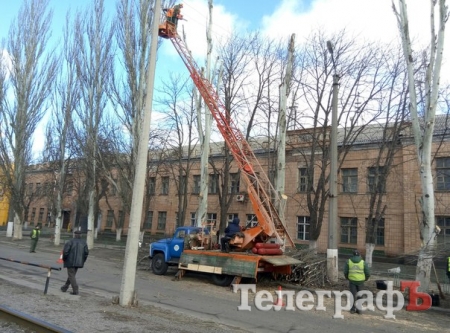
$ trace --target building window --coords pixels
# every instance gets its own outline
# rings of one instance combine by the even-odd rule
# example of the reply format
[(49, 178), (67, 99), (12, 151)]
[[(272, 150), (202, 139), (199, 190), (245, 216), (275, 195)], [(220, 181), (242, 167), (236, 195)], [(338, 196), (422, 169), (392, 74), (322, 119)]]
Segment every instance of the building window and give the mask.
[(111, 183), (109, 186), (109, 192), (111, 196), (115, 196), (117, 195), (117, 191), (118, 181), (117, 179), (113, 179), (112, 185)]
[(297, 219), (297, 239), (302, 240), (309, 240), (310, 238), (310, 217), (308, 216), (298, 216)]
[(155, 194), (156, 182), (156, 177), (150, 177), (148, 180), (148, 195), (153, 195)]
[(347, 169), (341, 169), (342, 175), (342, 192), (345, 193), (357, 193), (358, 189), (358, 169), (356, 168), (349, 168)]
[(298, 171), (298, 192), (303, 193), (307, 192), (308, 182), (308, 169), (306, 168), (299, 168)]
[(385, 178), (384, 180), (385, 172), (384, 167), (380, 166), (382, 167), (372, 167), (368, 168), (368, 192), (371, 193), (385, 193)]
[(124, 222), (125, 216), (124, 211), (120, 210), (119, 209), (118, 222), (119, 226), (123, 227), (124, 226)]
[(191, 224), (189, 225), (193, 226), (196, 226), (197, 222), (196, 214), (195, 212), (191, 212), (190, 215), (190, 222)]
[(227, 217), (227, 223), (228, 223), (232, 222), (234, 218), (238, 218), (238, 214), (236, 213), (230, 213), (232, 214), (228, 214)]
[(177, 229), (180, 225), (180, 220), (179, 222), (180, 217), (179, 212), (175, 212), (175, 226)]
[(185, 193), (186, 189), (186, 175), (182, 175), (180, 176), (179, 177), (179, 195), (183, 195)]
[(239, 193), (240, 189), (240, 174), (238, 173), (230, 173), (230, 192), (228, 193), (235, 194)]
[(31, 222), (34, 222), (35, 221), (36, 209), (37, 208), (32, 208), (31, 218)]
[(44, 213), (45, 209), (44, 208), (40, 208), (38, 218), (38, 222), (42, 222), (43, 221)]
[(269, 180), (274, 187), (276, 187), (277, 183), (277, 171), (272, 169), (273, 170), (269, 170), (269, 175), (268, 173)]
[(441, 229), (441, 230), (438, 236), (438, 244), (443, 244), (447, 243), (450, 244), (450, 216), (436, 216), (436, 223)]
[(29, 195), (29, 196), (33, 194), (33, 185), (34, 185), (33, 183), (29, 183), (27, 189), (27, 195)]
[(143, 229), (150, 230), (152, 229), (152, 223), (153, 215), (153, 211), (148, 211), (147, 214), (146, 218), (144, 222)]
[(108, 210), (107, 214), (106, 225), (105, 227), (107, 228), (111, 228), (113, 225), (114, 215), (114, 211), (112, 210)]
[(380, 245), (384, 246), (385, 244), (385, 223), (384, 219), (381, 219), (378, 223), (378, 225), (376, 231), (376, 245)]
[(258, 223), (257, 216), (254, 214), (247, 214), (246, 217), (246, 228), (249, 227), (253, 227), (257, 225), (258, 225)]
[(169, 193), (169, 177), (162, 177), (161, 194), (166, 195), (170, 194)]
[(29, 215), (29, 211), (28, 208), (25, 208), (24, 215), (24, 221), (27, 222), (28, 222)]
[(167, 212), (163, 211), (164, 212), (158, 212), (158, 219), (157, 230), (165, 230), (166, 226)]
[(446, 158), (436, 158), (436, 189), (439, 191), (450, 191), (450, 157)]
[(51, 186), (49, 182), (45, 182), (44, 184), (43, 191), (44, 196), (48, 196), (51, 192)]
[(68, 181), (66, 184), (66, 191), (67, 195), (70, 195), (68, 196), (72, 195), (73, 189), (73, 181)]
[(207, 213), (207, 229), (211, 230), (216, 227), (217, 218), (217, 214), (215, 213)]
[(36, 183), (36, 196), (40, 196), (42, 193), (42, 188), (41, 183)]
[(209, 176), (209, 185), (208, 183), (209, 189), (209, 194), (216, 194), (218, 193), (219, 183), (219, 175), (217, 174), (212, 174), (210, 175)]
[(357, 218), (349, 218), (345, 217), (340, 219), (341, 225), (341, 243), (353, 244), (357, 244)]
[(193, 178), (193, 184), (192, 193), (195, 194), (199, 194), (200, 192), (200, 188), (201, 176), (199, 175), (194, 175)]

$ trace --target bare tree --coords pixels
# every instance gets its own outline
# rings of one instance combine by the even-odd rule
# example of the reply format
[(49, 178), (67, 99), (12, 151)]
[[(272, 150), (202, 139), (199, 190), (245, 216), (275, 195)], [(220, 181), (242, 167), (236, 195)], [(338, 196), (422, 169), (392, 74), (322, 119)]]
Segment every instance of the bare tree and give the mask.
[(53, 95), (53, 106), (49, 123), (47, 124), (46, 135), (46, 141), (43, 160), (48, 164), (52, 172), (54, 186), (54, 190), (51, 194), (52, 205), (53, 209), (52, 215), (55, 221), (55, 230), (54, 245), (60, 245), (60, 233), (62, 226), (62, 204), (67, 175), (73, 152), (74, 143), (70, 140), (73, 136), (72, 115), (78, 106), (79, 96), (79, 83), (76, 79), (76, 70), (74, 60), (76, 49), (74, 46), (73, 30), (71, 30), (71, 24), (69, 14), (66, 17), (66, 24), (64, 30), (63, 45), (61, 57), (62, 61), (62, 71), (57, 79)]
[[(8, 71), (6, 79), (9, 85), (7, 92), (11, 91), (13, 97), (2, 96), (0, 112), (0, 129), (2, 136), (0, 143), (0, 165), (7, 181), (7, 187), (11, 197), (10, 203), (14, 213), (14, 239), (22, 239), (22, 227), (25, 209), (25, 171), (28, 164), (32, 159), (32, 137), (46, 110), (46, 101), (51, 91), (58, 66), (54, 53), (46, 48), (50, 34), (49, 30), (52, 18), (52, 12), (48, 10), (48, 0), (27, 0), (23, 4), (16, 19), (11, 24), (7, 41), (3, 49), (6, 49), (9, 57)], [(5, 55), (3, 55), (3, 70), (5, 65)]]
[[(421, 59), (412, 50), (409, 28), (408, 14), (405, 0), (398, 0), (398, 10), (393, 0), (393, 9), (397, 19), (402, 42), (404, 59), (407, 65), (410, 108), (412, 126), (417, 155), (422, 191), (420, 202), (422, 217), (420, 225), (420, 237), (422, 242), (416, 270), (416, 280), (420, 281), (422, 290), (428, 290), (430, 281), (432, 261), (436, 243), (435, 200), (432, 170), (431, 166), (432, 162), (431, 154), (436, 111), (439, 89), (441, 68), (443, 57), (445, 27), (449, 16), (446, 0), (430, 0), (430, 54), (423, 54), (422, 59), (427, 68), (425, 77), (420, 77), (414, 70), (416, 59)], [(419, 99), (417, 91), (421, 81), (424, 83), (423, 98)], [(419, 109), (423, 109), (424, 117), (424, 127), (419, 126)], [(435, 10), (439, 19), (435, 22)]]
[[(366, 250), (365, 259), (370, 267), (372, 264), (372, 257), (377, 241), (377, 232), (378, 226), (384, 222), (385, 212), (388, 206), (384, 199), (386, 196), (387, 182), (390, 176), (397, 166), (395, 158), (401, 147), (405, 144), (402, 140), (402, 134), (408, 125), (409, 113), (407, 106), (407, 97), (406, 72), (404, 67), (398, 59), (402, 58), (393, 56), (387, 59), (388, 65), (387, 69), (391, 76), (391, 84), (387, 87), (386, 91), (380, 93), (377, 99), (380, 109), (384, 110), (384, 118), (379, 119), (376, 124), (369, 129), (375, 133), (381, 133), (378, 138), (375, 138), (373, 144), (378, 144), (378, 153), (369, 170), (372, 183), (367, 184), (370, 193), (369, 198), (369, 210), (366, 223)], [(395, 54), (394, 50), (390, 54)]]
[[(328, 55), (327, 40), (332, 40), (334, 45), (334, 56), (336, 61), (337, 71), (341, 75), (340, 86), (338, 125), (345, 126), (341, 132), (338, 154), (341, 165), (352, 144), (367, 125), (380, 116), (381, 111), (371, 104), (371, 100), (377, 97), (388, 83), (388, 74), (383, 70), (385, 55), (377, 45), (358, 45), (355, 40), (350, 40), (344, 30), (329, 38), (319, 31), (309, 37), (306, 44), (297, 57), (299, 62), (295, 67), (298, 74), (294, 74), (293, 85), (291, 89), (296, 107), (297, 115), (295, 124), (291, 121), (291, 126), (301, 130), (297, 132), (298, 137), (290, 147), (291, 153), (299, 155), (298, 193), (294, 198), (298, 203), (298, 211), (309, 211), (310, 235), (309, 245), (311, 249), (316, 249), (324, 217), (325, 208), (329, 193), (328, 185), (329, 179), (328, 167), (330, 162), (329, 149), (329, 133), (330, 129), (332, 104), (331, 82), (333, 73), (332, 62)], [(302, 78), (299, 82), (296, 77)]]
[(164, 160), (168, 162), (165, 166), (175, 182), (178, 199), (178, 211), (177, 224), (182, 226), (186, 218), (186, 209), (188, 201), (188, 183), (193, 163), (193, 153), (197, 145), (194, 133), (197, 121), (195, 107), (195, 101), (194, 97), (188, 95), (188, 90), (192, 91), (189, 77), (188, 79), (172, 74), (168, 80), (164, 82), (157, 102), (164, 107), (165, 117), (161, 123), (166, 130), (170, 133), (165, 141), (166, 145)]
[(76, 136), (83, 152), (83, 156), (88, 202), (88, 212), (82, 212), (88, 215), (87, 228), (87, 241), (89, 248), (93, 248), (94, 242), (95, 207), (97, 207), (98, 197), (96, 192), (97, 182), (99, 181), (97, 160), (98, 156), (97, 140), (101, 129), (103, 117), (108, 100), (108, 90), (111, 84), (114, 55), (113, 41), (114, 25), (109, 24), (105, 13), (104, 0), (95, 0), (93, 8), (89, 8), (83, 13), (78, 13), (75, 22), (75, 38), (77, 51), (75, 59), (76, 71), (80, 86), (80, 106), (76, 111), (77, 118)]
[[(278, 57), (276, 52), (278, 44), (270, 40), (265, 41), (259, 34), (251, 34), (243, 37), (232, 36), (218, 47), (218, 51), (221, 56), (223, 67), (223, 74), (221, 82), (221, 93), (223, 97), (223, 103), (228, 113), (225, 117), (241, 124), (247, 140), (253, 135), (260, 135), (266, 132), (268, 125), (265, 118), (270, 103), (267, 96), (271, 96), (269, 90), (281, 75), (281, 66), (277, 66)], [(216, 175), (219, 175), (220, 181), (219, 201), (220, 205), (220, 224), (219, 231), (223, 234), (228, 217), (228, 210), (236, 193), (231, 193), (230, 188), (231, 181), (230, 176), (232, 165), (232, 156), (226, 144), (223, 150), (223, 157), (217, 164), (210, 158), (210, 163)]]
[[(133, 184), (139, 138), (141, 134), (139, 130), (144, 118), (144, 107), (146, 83), (146, 70), (148, 63), (149, 52), (151, 37), (151, 22), (153, 17), (151, 13), (153, 2), (140, 0), (121, 0), (117, 2), (115, 24), (116, 24), (115, 37), (120, 52), (119, 71), (115, 71), (124, 74), (114, 76), (111, 92), (111, 97), (114, 102), (114, 116), (110, 118), (110, 130), (106, 137), (104, 148), (99, 151), (102, 173), (120, 197), (122, 201), (122, 211), (129, 215), (131, 204), (131, 196)], [(120, 218), (116, 227), (116, 235), (119, 240), (123, 225)]]
[[(204, 104), (202, 108), (202, 97), (199, 95), (196, 86), (193, 90), (194, 99), (196, 102), (198, 135), (199, 137), (201, 153), (200, 164), (200, 182), (199, 205), (196, 214), (197, 226), (205, 225), (207, 220), (208, 198), (208, 164), (210, 145), (212, 119), (212, 115), (208, 107), (207, 108)], [(208, 0), (209, 18), (208, 26), (206, 31), (207, 47), (206, 67), (205, 72), (206, 78), (212, 82), (210, 70), (211, 65), (212, 45), (212, 39), (211, 35), (212, 25), (213, 0)], [(205, 112), (202, 114), (202, 109)]]

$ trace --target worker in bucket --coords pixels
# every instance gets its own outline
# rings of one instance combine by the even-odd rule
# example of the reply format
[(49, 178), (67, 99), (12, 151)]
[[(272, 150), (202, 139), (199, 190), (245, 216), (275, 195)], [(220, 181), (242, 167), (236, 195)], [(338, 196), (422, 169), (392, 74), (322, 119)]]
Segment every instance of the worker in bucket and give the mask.
[(172, 23), (177, 27), (178, 21), (178, 20), (183, 18), (183, 16), (181, 14), (181, 8), (183, 8), (183, 4), (181, 3), (177, 5), (176, 5), (172, 8), (167, 9), (163, 9), (163, 10), (166, 14), (166, 20)]
[(355, 313), (361, 314), (360, 310), (356, 308), (357, 294), (364, 286), (364, 282), (368, 280), (370, 276), (370, 272), (369, 268), (367, 264), (361, 257), (359, 251), (355, 249), (353, 252), (353, 256), (346, 262), (344, 269), (344, 275), (347, 280), (349, 280), (349, 288), (354, 300), (353, 305), (350, 311), (351, 313)]

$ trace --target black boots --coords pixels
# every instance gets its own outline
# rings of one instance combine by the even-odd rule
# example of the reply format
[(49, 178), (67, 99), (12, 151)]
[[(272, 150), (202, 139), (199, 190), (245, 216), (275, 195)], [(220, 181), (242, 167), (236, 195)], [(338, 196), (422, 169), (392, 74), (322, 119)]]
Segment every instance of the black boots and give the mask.
[(69, 294), (74, 295), (78, 295), (79, 294), (78, 290), (78, 286), (75, 288), (73, 288), (73, 291)]
[[(69, 286), (63, 285), (65, 286), (63, 286), (60, 288), (62, 292), (66, 292), (67, 291)], [(79, 295), (78, 289), (75, 290), (75, 289), (71, 292), (69, 293), (72, 295)]]

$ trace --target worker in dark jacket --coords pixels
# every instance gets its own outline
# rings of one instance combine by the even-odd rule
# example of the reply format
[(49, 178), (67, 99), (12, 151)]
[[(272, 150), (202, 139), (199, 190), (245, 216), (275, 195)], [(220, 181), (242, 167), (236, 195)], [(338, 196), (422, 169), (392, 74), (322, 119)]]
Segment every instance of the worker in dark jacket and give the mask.
[(231, 223), (225, 228), (225, 236), (221, 238), (221, 248), (222, 252), (229, 252), (229, 242), (237, 233), (241, 231), (241, 229), (239, 225), (240, 221), (239, 218), (235, 217)]
[(76, 274), (79, 268), (83, 268), (84, 264), (87, 259), (89, 252), (88, 247), (85, 240), (81, 238), (81, 231), (75, 231), (74, 236), (70, 241), (65, 244), (63, 251), (63, 255), (64, 267), (67, 268), (68, 277), (66, 283), (61, 287), (61, 291), (66, 292), (71, 284), (72, 288), (72, 292), (70, 294), (74, 295), (78, 295), (79, 289), (76, 279)]
[(353, 296), (354, 302), (352, 307), (350, 311), (352, 313), (361, 313), (359, 309), (356, 309), (356, 303), (357, 299), (356, 297), (357, 293), (364, 287), (364, 282), (368, 280), (370, 276), (370, 271), (368, 266), (365, 262), (361, 257), (358, 250), (353, 250), (353, 256), (346, 263), (344, 269), (344, 275), (347, 280), (349, 280), (349, 289)]

